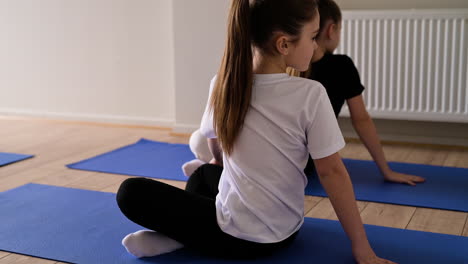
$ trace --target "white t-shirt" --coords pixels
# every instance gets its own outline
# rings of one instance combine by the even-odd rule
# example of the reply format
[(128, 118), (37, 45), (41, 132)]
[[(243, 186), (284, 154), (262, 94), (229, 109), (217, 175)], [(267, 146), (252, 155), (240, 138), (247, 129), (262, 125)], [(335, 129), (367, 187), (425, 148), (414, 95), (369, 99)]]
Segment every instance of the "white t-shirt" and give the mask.
[[(279, 242), (287, 238), (299, 229), (303, 223), (304, 207), (304, 190), (308, 181), (303, 171), (306, 165), (309, 153), (315, 159), (326, 157), (338, 152), (345, 144), (325, 88), (318, 82), (304, 78), (292, 77), (287, 74), (255, 74), (250, 105), (243, 127), (236, 141), (231, 155), (222, 157), (224, 166), (219, 185), (219, 192), (216, 198), (217, 220), (220, 227), (223, 231), (233, 236), (254, 242), (267, 243)], [(208, 103), (203, 116), (200, 130), (207, 138), (215, 138), (211, 111)], [(215, 77), (211, 82), (210, 95), (215, 83)]]

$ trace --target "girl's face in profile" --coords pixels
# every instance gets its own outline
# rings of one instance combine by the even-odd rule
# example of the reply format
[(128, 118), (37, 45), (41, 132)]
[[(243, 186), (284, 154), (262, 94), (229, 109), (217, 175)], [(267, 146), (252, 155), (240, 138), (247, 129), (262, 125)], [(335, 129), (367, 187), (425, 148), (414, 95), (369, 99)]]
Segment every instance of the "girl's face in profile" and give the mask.
[(329, 42), (329, 46), (327, 50), (327, 52), (333, 53), (334, 51), (338, 46), (340, 42), (341, 37), (341, 33), (342, 25), (341, 20), (340, 22), (332, 24), (331, 26), (333, 27), (330, 33)]
[(317, 37), (319, 30), (319, 24), (320, 18), (318, 13), (313, 20), (305, 24), (303, 27), (300, 38), (296, 43), (294, 43), (290, 53), (286, 57), (286, 62), (287, 66), (291, 67), (299, 71), (306, 71), (308, 68), (311, 60), (317, 47), (316, 37)]
[(333, 53), (338, 46), (340, 42), (341, 36), (341, 21), (337, 23), (330, 21), (325, 27), (326, 29), (321, 33), (317, 42), (318, 47), (312, 58), (312, 63), (316, 62), (323, 58), (326, 53)]

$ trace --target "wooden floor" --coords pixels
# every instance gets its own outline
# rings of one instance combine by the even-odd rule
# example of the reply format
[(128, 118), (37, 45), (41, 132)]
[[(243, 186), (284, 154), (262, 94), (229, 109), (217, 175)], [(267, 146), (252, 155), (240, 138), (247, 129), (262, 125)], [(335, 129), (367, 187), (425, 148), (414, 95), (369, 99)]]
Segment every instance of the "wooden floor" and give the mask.
[[(66, 169), (65, 164), (76, 162), (114, 149), (135, 142), (140, 138), (144, 138), (173, 143), (188, 143), (188, 136), (178, 136), (171, 134), (170, 130), (140, 127), (129, 127), (72, 122), (64, 122), (33, 119), (25, 119), (10, 117), (0, 117), (0, 151), (35, 155), (35, 158), (0, 167), (0, 191), (11, 189), (27, 183), (37, 183), (101, 191), (116, 192), (120, 183), (129, 176)], [(468, 213), (383, 204), (370, 202), (358, 202), (359, 209), (364, 223), (383, 226), (447, 234), (468, 236)], [(468, 150), (429, 146), (405, 145), (384, 145), (384, 150), (389, 161), (394, 161), (468, 168)], [(328, 199), (319, 197), (306, 196), (306, 216), (311, 217), (329, 219), (337, 219)], [(62, 263), (41, 259), (0, 251), (0, 264), (23, 263)], [(362, 145), (358, 143), (350, 143), (339, 153), (345, 158), (370, 160), (370, 156)], [(185, 187), (185, 182), (163, 181), (181, 188)]]

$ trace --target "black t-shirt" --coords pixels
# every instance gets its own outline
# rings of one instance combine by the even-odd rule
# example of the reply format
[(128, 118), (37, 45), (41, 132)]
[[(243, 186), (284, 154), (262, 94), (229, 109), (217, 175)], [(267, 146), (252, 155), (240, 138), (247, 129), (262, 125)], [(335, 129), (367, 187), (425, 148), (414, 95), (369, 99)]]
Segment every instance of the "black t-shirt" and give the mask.
[(352, 60), (352, 59), (345, 55), (339, 55), (327, 54), (320, 60), (312, 64), (311, 73), (309, 79), (315, 80), (321, 83), (326, 89), (329, 98), (336, 116), (337, 117), (346, 100), (359, 95), (363, 92), (364, 87), (361, 83), (359, 73)]

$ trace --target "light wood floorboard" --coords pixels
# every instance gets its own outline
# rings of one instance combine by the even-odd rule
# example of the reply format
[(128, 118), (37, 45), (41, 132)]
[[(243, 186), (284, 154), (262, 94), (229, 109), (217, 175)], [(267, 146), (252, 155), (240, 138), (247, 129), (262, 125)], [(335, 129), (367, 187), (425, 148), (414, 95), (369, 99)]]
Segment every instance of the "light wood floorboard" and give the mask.
[(467, 219), (467, 213), (441, 210), (422, 208), (418, 208), (415, 213), (408, 225), (407, 229), (439, 233), (455, 235), (462, 235), (463, 229)]
[(0, 264), (51, 264), (62, 263), (60, 262), (50, 260), (35, 258), (23, 255), (21, 255), (12, 253), (0, 258)]
[(464, 230), (462, 235), (468, 237), (468, 217), (467, 220), (465, 223), (465, 225)]
[[(329, 199), (330, 198), (321, 198), (323, 199), (304, 216), (309, 217), (325, 219), (334, 220), (338, 220), (337, 216), (333, 208)], [(358, 210), (361, 212), (366, 207), (368, 203), (367, 202), (357, 201)]]

